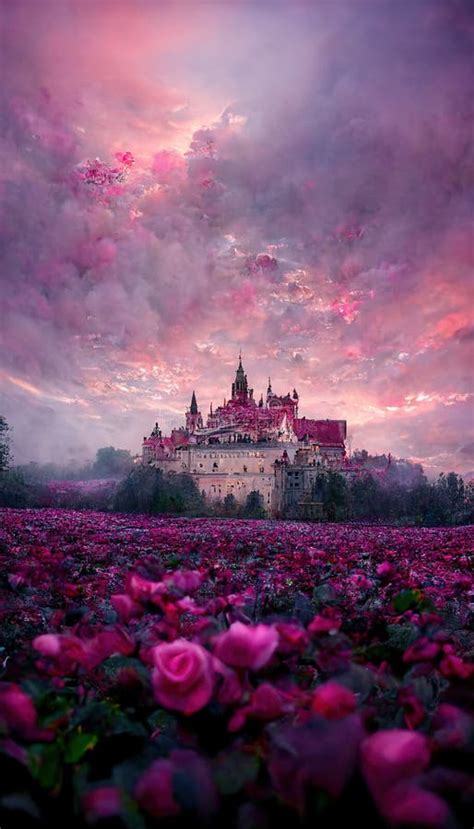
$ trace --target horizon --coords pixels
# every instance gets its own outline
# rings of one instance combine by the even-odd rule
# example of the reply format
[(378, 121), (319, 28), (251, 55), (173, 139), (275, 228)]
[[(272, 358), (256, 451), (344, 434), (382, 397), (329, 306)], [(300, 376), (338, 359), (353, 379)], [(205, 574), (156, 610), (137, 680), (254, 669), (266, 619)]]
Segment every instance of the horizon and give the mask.
[(157, 419), (164, 430), (181, 425), (194, 388), (202, 415), (228, 398), (239, 349), (257, 400), (269, 374), (277, 394), (298, 388), (301, 417), (346, 419), (352, 447), (420, 462), (429, 478), (452, 470), (468, 476), (474, 468), (472, 360), (472, 210), (469, 200), (469, 154), (472, 150), (470, 21), (468, 3), (366, 4), (190, 4), (186, 8), (120, 0), (112, 5), (21, 1), (1, 7), (8, 36), (3, 58), (2, 127), (1, 309), (0, 408), (11, 428), (14, 463), (86, 461), (103, 445), (130, 449), (133, 456)]

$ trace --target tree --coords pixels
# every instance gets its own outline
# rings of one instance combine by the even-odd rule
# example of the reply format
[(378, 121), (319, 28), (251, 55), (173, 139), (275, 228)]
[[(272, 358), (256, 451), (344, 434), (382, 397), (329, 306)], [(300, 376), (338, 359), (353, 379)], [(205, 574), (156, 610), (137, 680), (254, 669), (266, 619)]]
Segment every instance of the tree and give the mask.
[(161, 470), (148, 466), (140, 466), (133, 469), (125, 479), (120, 484), (114, 498), (113, 509), (117, 511), (130, 512), (142, 512), (152, 514), (170, 513), (175, 514), (198, 514), (204, 511), (204, 500), (191, 476), (186, 473), (172, 473), (164, 474)]
[(347, 484), (344, 476), (339, 473), (332, 470), (329, 470), (318, 477), (317, 484), (318, 490), (322, 498), (324, 512), (329, 521), (338, 521), (346, 519), (348, 515), (349, 501)]
[(238, 505), (237, 501), (235, 497), (231, 492), (225, 496), (223, 503), (223, 512), (225, 516), (230, 517), (235, 517), (238, 513)]
[(4, 416), (0, 414), (0, 472), (1, 472), (9, 468), (11, 459), (9, 436), (10, 428)]
[(247, 496), (244, 508), (242, 514), (243, 518), (256, 518), (254, 519), (264, 518), (266, 514), (264, 507), (263, 497), (259, 491), (252, 490)]
[(98, 478), (105, 477), (114, 477), (128, 474), (133, 466), (133, 461), (129, 450), (117, 449), (111, 446), (98, 449), (96, 455), (96, 460), (93, 466), (93, 472)]

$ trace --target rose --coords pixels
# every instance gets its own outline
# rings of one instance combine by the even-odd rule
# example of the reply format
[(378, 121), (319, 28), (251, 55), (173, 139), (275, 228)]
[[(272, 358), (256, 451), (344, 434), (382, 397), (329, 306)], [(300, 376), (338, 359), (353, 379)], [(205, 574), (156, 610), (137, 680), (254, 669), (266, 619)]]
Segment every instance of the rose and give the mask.
[(120, 815), (121, 809), (121, 795), (120, 791), (116, 786), (108, 785), (103, 785), (89, 791), (81, 797), (81, 805), (86, 817), (87, 822), (94, 823), (104, 818), (114, 817)]
[(173, 796), (173, 777), (175, 770), (173, 763), (168, 759), (158, 759), (146, 770), (139, 780), (135, 789), (135, 796), (140, 806), (149, 814), (156, 818), (162, 818), (171, 817), (179, 814), (180, 809)]
[(155, 760), (141, 776), (135, 788), (135, 797), (142, 809), (155, 818), (175, 817), (184, 809), (195, 814), (199, 825), (208, 824), (209, 816), (216, 811), (218, 804), (217, 793), (208, 762), (193, 751), (180, 749), (175, 749), (168, 757)]
[(110, 597), (110, 599), (112, 606), (122, 622), (128, 622), (133, 618), (140, 617), (144, 613), (142, 606), (131, 598), (128, 594), (115, 594)]
[(333, 681), (329, 681), (319, 686), (315, 691), (312, 700), (312, 711), (323, 716), (328, 719), (341, 719), (354, 711), (356, 707), (356, 699), (354, 693), (349, 689)]
[(427, 738), (421, 733), (399, 729), (380, 730), (364, 739), (361, 748), (362, 769), (370, 789), (384, 789), (402, 780), (408, 779), (423, 772), (430, 763), (430, 752)]
[(445, 802), (436, 795), (423, 789), (420, 784), (420, 777), (430, 763), (430, 752), (428, 740), (424, 735), (416, 732), (392, 729), (377, 732), (364, 739), (361, 746), (361, 762), (363, 774), (381, 814), (391, 824), (403, 824), (436, 827), (444, 823), (447, 817), (448, 811)]
[(215, 644), (215, 655), (225, 663), (234, 667), (249, 668), (253, 670), (257, 670), (265, 665), (270, 659), (277, 647), (279, 639), (277, 630), (272, 626), (261, 624), (253, 626), (243, 624), (239, 622), (234, 622), (229, 629), (218, 637)]
[(178, 639), (171, 643), (164, 643), (152, 648), (150, 654), (154, 667), (152, 674), (152, 681), (155, 698), (163, 707), (179, 711), (187, 715), (194, 713), (206, 706), (212, 696), (214, 680), (210, 654), (200, 645), (183, 639)]
[(52, 732), (38, 727), (38, 716), (33, 700), (20, 686), (14, 683), (5, 683), (0, 685), (0, 726), (8, 732), (15, 734), (27, 740), (52, 740), (54, 736)]

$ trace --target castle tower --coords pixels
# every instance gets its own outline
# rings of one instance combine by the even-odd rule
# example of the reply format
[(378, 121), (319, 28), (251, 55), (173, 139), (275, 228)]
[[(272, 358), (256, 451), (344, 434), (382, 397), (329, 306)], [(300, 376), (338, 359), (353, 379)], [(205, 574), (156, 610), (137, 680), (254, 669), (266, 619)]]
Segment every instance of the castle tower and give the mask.
[(268, 381), (268, 385), (266, 397), (266, 400), (267, 406), (269, 401), (273, 395), (271, 383), (271, 379), (269, 376)]
[(294, 416), (296, 417), (298, 416), (298, 412), (299, 396), (295, 388), (294, 387), (292, 398), (294, 402)]
[[(247, 378), (242, 365), (241, 354), (239, 352), (239, 362), (234, 383), (232, 383), (232, 400), (246, 401), (249, 396), (249, 392)], [(250, 397), (253, 393), (253, 390), (250, 390)]]
[(189, 433), (192, 434), (197, 430), (203, 428), (203, 420), (200, 412), (198, 408), (195, 391), (193, 390), (190, 408), (186, 413), (186, 428)]

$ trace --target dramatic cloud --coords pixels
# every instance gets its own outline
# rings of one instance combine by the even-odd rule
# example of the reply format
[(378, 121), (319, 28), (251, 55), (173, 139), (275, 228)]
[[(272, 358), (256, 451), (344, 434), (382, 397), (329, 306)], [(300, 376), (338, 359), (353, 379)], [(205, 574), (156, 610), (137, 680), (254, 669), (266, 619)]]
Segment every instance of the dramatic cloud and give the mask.
[(353, 446), (417, 458), (429, 472), (472, 469), (472, 250), (472, 63), (474, 28), (467, 1), (447, 0), (398, 4), (389, 2), (168, 4), (123, 0), (99, 2), (21, 2), (2, 4), (4, 31), (0, 188), (2, 410), (14, 428), (16, 460), (87, 457), (106, 442), (136, 450), (158, 416), (165, 427), (179, 422), (194, 387), (202, 410), (228, 395), (239, 346), (251, 384), (259, 393), (270, 374), (277, 392), (297, 386), (306, 416), (347, 418)]

